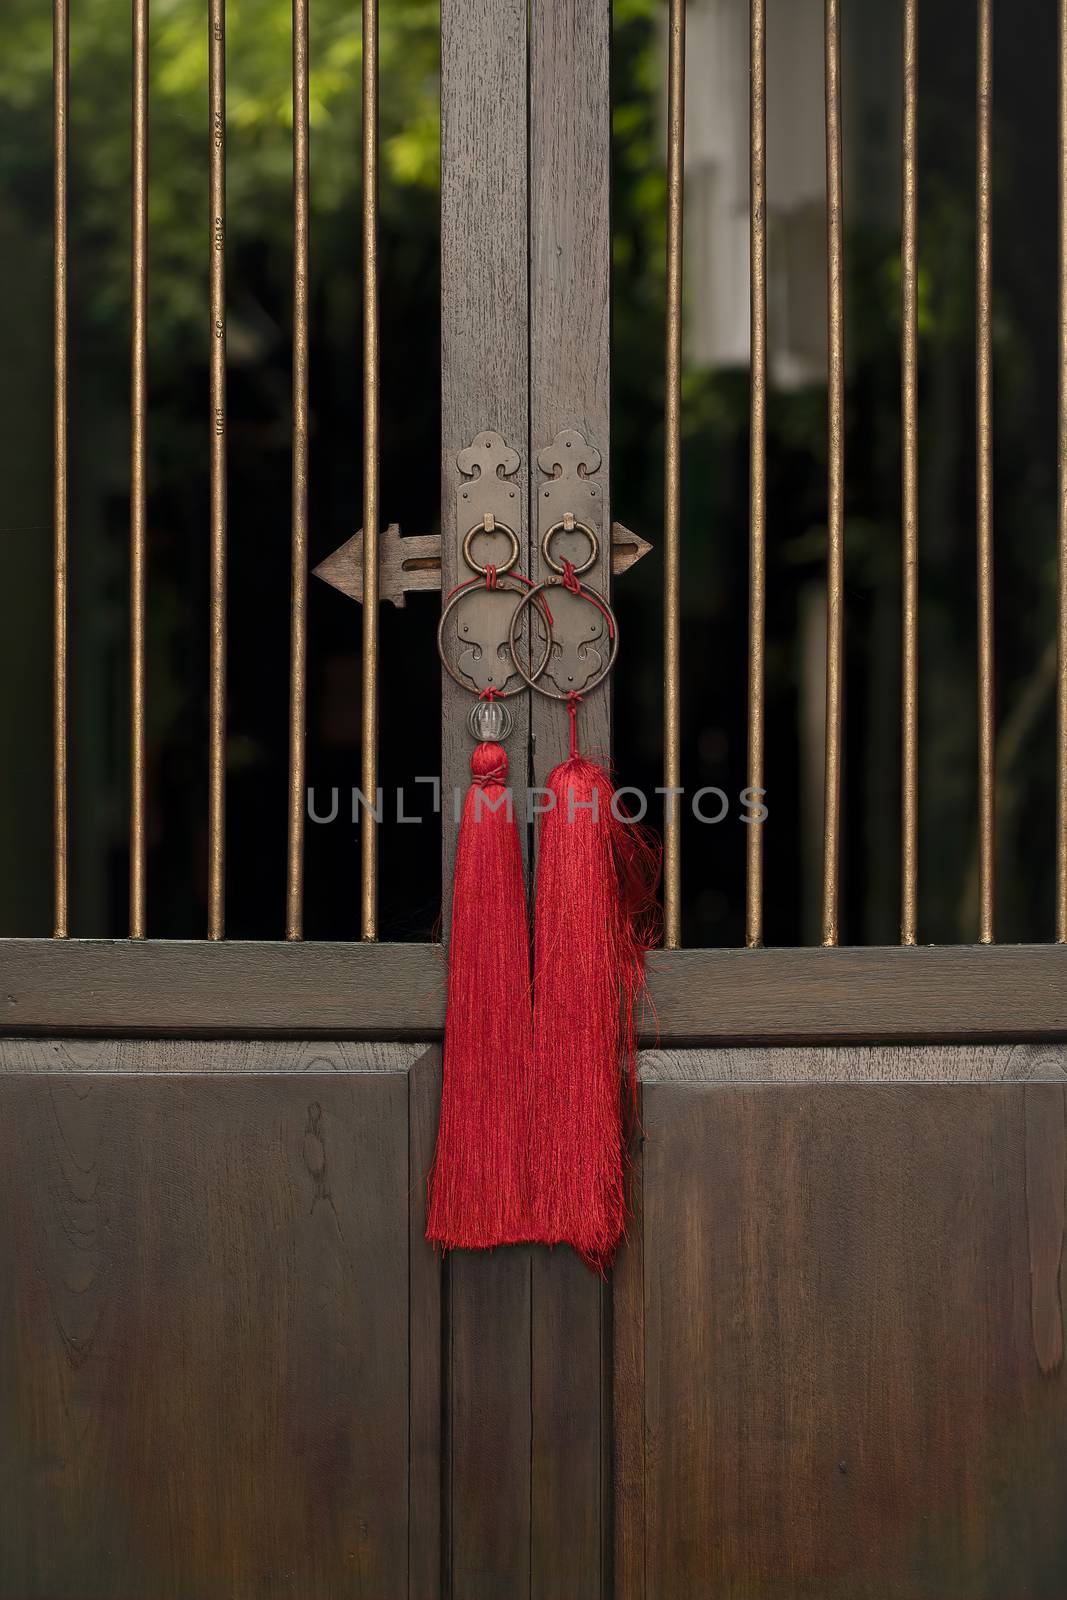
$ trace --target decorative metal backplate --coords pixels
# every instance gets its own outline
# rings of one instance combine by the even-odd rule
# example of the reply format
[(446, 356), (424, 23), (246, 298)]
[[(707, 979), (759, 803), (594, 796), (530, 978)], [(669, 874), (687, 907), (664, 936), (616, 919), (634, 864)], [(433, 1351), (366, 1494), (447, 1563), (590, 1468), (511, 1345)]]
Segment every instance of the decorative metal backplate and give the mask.
[[(557, 565), (565, 559), (582, 569), (590, 557), (590, 541), (578, 525), (587, 524), (603, 549), (604, 492), (595, 475), (601, 467), (601, 455), (577, 429), (559, 431), (552, 443), (539, 451), (536, 464), (547, 477), (537, 488), (537, 530), (541, 579), (549, 578), (552, 571), (544, 556), (545, 538), (550, 535), (550, 553)], [(553, 621), (551, 655), (539, 682), (543, 690), (563, 696), (581, 692), (602, 679), (613, 652), (607, 617), (597, 606), (560, 585), (547, 592)], [(541, 626), (532, 606), (525, 607), (526, 614), (534, 614), (534, 651), (538, 649), (538, 633)]]
[[(523, 517), (522, 486), (517, 477), (522, 459), (497, 432), (484, 431), (456, 458), (462, 477), (457, 486), (455, 504), (455, 534), (457, 550), (465, 547), (473, 564), (466, 576), (472, 578), (489, 563), (497, 563), (502, 572), (511, 555), (512, 539), (508, 533), (485, 531), (487, 521), (519, 535)], [(440, 639), (441, 651), (452, 674), (476, 695), (492, 689), (499, 693), (512, 693), (524, 687), (511, 659), (508, 642), (511, 622), (517, 601), (515, 584), (508, 582), (497, 588), (475, 584), (449, 612)]]

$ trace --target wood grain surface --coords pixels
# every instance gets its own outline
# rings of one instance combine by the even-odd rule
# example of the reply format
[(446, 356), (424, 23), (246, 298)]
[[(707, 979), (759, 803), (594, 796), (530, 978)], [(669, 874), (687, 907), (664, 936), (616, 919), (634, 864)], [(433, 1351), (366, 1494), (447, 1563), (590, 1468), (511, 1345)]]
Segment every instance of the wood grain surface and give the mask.
[(441, 946), (428, 944), (213, 941), (0, 940), (0, 1034), (95, 1033), (110, 1036), (271, 1036), (405, 1039), (434, 1037), (442, 1029), (447, 977)]
[[(887, 1062), (881, 1083), (725, 1086), (717, 1070), (644, 1085), (641, 1371), (616, 1365), (622, 1440), (640, 1430), (645, 1460), (644, 1503), (633, 1491), (634, 1461), (619, 1460), (620, 1597), (858, 1600), (1059, 1599), (1067, 1582), (1067, 1390), (1062, 1367), (1065, 1111), (1063, 1082), (906, 1083)], [(616, 1320), (633, 1310), (634, 1289), (621, 1266)]]
[(409, 1396), (408, 1600), (440, 1600), (444, 1590), (442, 1413), (444, 1405), (442, 1369), (443, 1270), (440, 1257), (426, 1243), (427, 1183), (435, 1149), (441, 1084), (441, 1053), (436, 1049), (424, 1051), (408, 1070), (409, 1339)]
[[(0, 1035), (87, 1034), (153, 1036), (430, 1039), (441, 1035), (447, 973), (441, 946), (424, 944), (0, 940)], [(1067, 1038), (1067, 946), (976, 947), (657, 951), (649, 959), (650, 1004), (641, 1030), (645, 1044), (806, 1043), (1035, 1040)]]
[(1067, 1037), (1067, 946), (999, 946), (796, 948), (654, 952), (649, 961), (650, 989), (663, 1040), (675, 1042), (773, 1040), (779, 1042), (889, 1041)]
[(1067, 1081), (1067, 1043), (1034, 1044), (897, 1046), (871, 1045), (843, 1047), (814, 1046), (747, 1048), (648, 1050), (639, 1055), (639, 1072), (643, 1083), (696, 1082), (726, 1084), (755, 1083), (809, 1084), (834, 1083), (923, 1083)]
[(589, 1296), (608, 1292), (567, 1253), (528, 1249), (450, 1257), (445, 1270), (422, 1238), (439, 1089), (439, 1052), (407, 1043), (6, 1040), (0, 1047), (0, 1416), (0, 1595), (6, 1600), (307, 1596), (705, 1596), (1006, 1600), (1063, 1595), (1067, 1453), (1062, 1265), (1067, 1177), (1067, 1046), (659, 1051), (646, 1060), (635, 1216), (600, 1322), (600, 1349), (583, 1339)]
[[(564, 429), (577, 429), (600, 456), (601, 558), (583, 580), (610, 596), (610, 66), (611, 8), (607, 0), (531, 0), (530, 13), (530, 456), (531, 529), (537, 528), (537, 500), (545, 480), (536, 458)], [(532, 1547), (531, 1593), (542, 1600), (605, 1594), (610, 1572), (610, 1485), (607, 1456), (611, 1419), (610, 1360), (610, 1298), (603, 1285), (568, 1250), (533, 1253), (531, 1289)], [(566, 754), (568, 722), (565, 705), (534, 693), (531, 707), (533, 783), (543, 785), (551, 768)], [(579, 712), (581, 748), (604, 758), (610, 754), (610, 685), (605, 683), (585, 697)], [(549, 576), (531, 533), (531, 564), (538, 580)]]
[[(482, 431), (496, 431), (520, 456), (519, 485), (528, 482), (529, 406), (527, 108), (527, 8), (524, 0), (441, 0), (442, 77), (441, 127), (442, 598), (472, 574), (462, 562), (453, 510), (460, 473), (456, 459)], [(457, 828), (451, 796), (469, 786), (472, 742), (466, 722), (474, 698), (442, 671), (442, 767), (443, 879), (447, 912)], [(509, 703), (515, 725), (507, 746), (513, 782), (525, 787), (529, 744), (529, 696), (517, 695)], [(519, 494), (519, 571), (529, 573), (526, 499)]]
[[(435, 1279), (440, 1269), (414, 1221), (409, 1150), (408, 1089), (423, 1077), (409, 1047), (394, 1047), (392, 1069), (382, 1053), (329, 1046), (302, 1053), (276, 1045), (236, 1048), (233, 1072), (204, 1061), (198, 1046), (142, 1046), (140, 1066), (98, 1070), (107, 1048), (88, 1046), (96, 1059), (64, 1072), (50, 1045), (3, 1046), (0, 1080), (0, 1415), (0, 1594), (7, 1600), (240, 1600), (277, 1595), (433, 1598), (440, 1546), (432, 1525), (418, 1530), (434, 1560), (410, 1557), (413, 1514), (427, 1515), (426, 1466), (431, 1459), (438, 1503)], [(415, 1133), (419, 1166), (425, 1158), (425, 1133)], [(430, 1052), (427, 1086), (438, 1069)]]
[[(611, 599), (610, 527), (610, 75), (611, 9), (609, 0), (531, 0), (530, 13), (530, 449), (532, 504), (544, 479), (536, 464), (537, 453), (565, 429), (577, 429), (602, 458), (596, 477), (603, 493), (601, 555), (583, 580)], [(534, 783), (543, 785), (550, 769), (567, 754), (568, 720), (565, 705), (536, 694), (532, 698)], [(610, 754), (610, 680), (584, 698), (579, 714), (582, 749), (605, 760)], [(537, 549), (530, 552), (537, 579), (548, 578)]]
[[(529, 407), (527, 108), (527, 9), (525, 0), (442, 0), (442, 594), (465, 578), (452, 514), (459, 475), (456, 457), (483, 431), (494, 430), (520, 455), (519, 485), (528, 483)], [(448, 1330), (446, 1346), (447, 1570), (449, 1593), (476, 1599), (529, 1592), (530, 1458), (530, 1252), (507, 1250), (485, 1258), (456, 1252), (446, 1263)], [(467, 789), (472, 745), (466, 721), (473, 697), (442, 675), (442, 775), (444, 796)], [(515, 725), (507, 744), (512, 784), (526, 787), (529, 755), (529, 696), (518, 695), (509, 702)], [(456, 838), (454, 811), (443, 806), (446, 917)], [(520, 495), (520, 571), (530, 572), (526, 495)]]

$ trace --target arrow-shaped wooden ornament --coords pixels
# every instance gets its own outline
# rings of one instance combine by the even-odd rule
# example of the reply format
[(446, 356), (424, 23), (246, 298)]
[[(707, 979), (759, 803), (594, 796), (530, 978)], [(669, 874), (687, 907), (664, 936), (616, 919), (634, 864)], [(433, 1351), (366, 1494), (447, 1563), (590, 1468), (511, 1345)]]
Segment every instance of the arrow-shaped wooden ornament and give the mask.
[[(390, 523), (379, 540), (379, 591), (381, 600), (403, 608), (407, 592), (441, 590), (441, 534), (401, 537), (399, 524)], [(313, 569), (313, 574), (359, 603), (363, 602), (363, 533), (361, 529)], [(612, 524), (612, 573), (616, 578), (627, 571), (651, 549), (651, 545), (618, 522)]]

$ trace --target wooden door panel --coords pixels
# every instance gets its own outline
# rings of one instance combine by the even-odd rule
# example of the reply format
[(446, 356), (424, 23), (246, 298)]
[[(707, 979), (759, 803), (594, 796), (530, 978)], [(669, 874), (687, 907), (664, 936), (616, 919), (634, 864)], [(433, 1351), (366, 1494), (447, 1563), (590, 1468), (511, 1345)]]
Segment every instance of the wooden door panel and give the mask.
[[(616, 1380), (619, 1429), (619, 1594), (684, 1600), (711, 1595), (781, 1600), (984, 1600), (1062, 1596), (1067, 1560), (1067, 1391), (1062, 1370), (1065, 1093), (1062, 1083), (714, 1083), (725, 1068), (709, 1053), (685, 1052), (690, 1068), (644, 1088), (643, 1203), (637, 1248), (621, 1266), (616, 1289)], [(764, 1053), (763, 1077), (784, 1075), (781, 1061)], [(943, 1072), (945, 1052), (933, 1050), (929, 1076)], [(645, 1480), (635, 1484), (635, 1440)]]
[(448, 1297), (446, 1379), (448, 1418), (447, 1466), (450, 1530), (446, 1546), (450, 1593), (458, 1600), (591, 1600), (608, 1594), (610, 1506), (610, 1308), (606, 1288), (570, 1250), (521, 1247), (481, 1254), (456, 1251), (447, 1262)]
[[(0, 1161), (4, 1198), (0, 1256), (0, 1595), (21, 1600), (205, 1600), (282, 1595), (399, 1597), (409, 1595), (409, 1506), (421, 1514), (411, 1593), (434, 1595), (440, 1565), (436, 1262), (413, 1225), (423, 1183), (409, 1171), (409, 1067), (420, 1047), (152, 1044), (86, 1045), (90, 1070), (67, 1070), (63, 1045), (6, 1045), (0, 1083)], [(408, 1343), (430, 1325), (431, 1349)], [(421, 1388), (411, 1404), (408, 1390), (416, 1367)]]

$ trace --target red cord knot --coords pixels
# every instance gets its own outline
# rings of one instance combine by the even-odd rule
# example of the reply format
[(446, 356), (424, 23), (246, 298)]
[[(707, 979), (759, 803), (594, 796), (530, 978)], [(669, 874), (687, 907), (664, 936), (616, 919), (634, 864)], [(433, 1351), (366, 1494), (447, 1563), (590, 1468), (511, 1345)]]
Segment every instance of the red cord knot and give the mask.
[(489, 685), (479, 693), (479, 699), (490, 702), (503, 697), (503, 691), (494, 685)]
[(575, 594), (581, 594), (581, 585), (575, 571), (574, 565), (564, 557), (562, 561), (563, 573), (563, 584), (569, 591)]
[(487, 589), (494, 590), (497, 588), (497, 567), (492, 564), (487, 564), (485, 571)]
[(569, 755), (572, 760), (578, 755), (577, 728), (577, 709), (583, 697), (578, 693), (573, 691), (568, 694), (567, 701), (567, 708), (569, 720)]
[(502, 746), (494, 742), (487, 742), (477, 745), (471, 756), (471, 772), (472, 784), (484, 789), (488, 784), (506, 786), (509, 768), (506, 753)]

